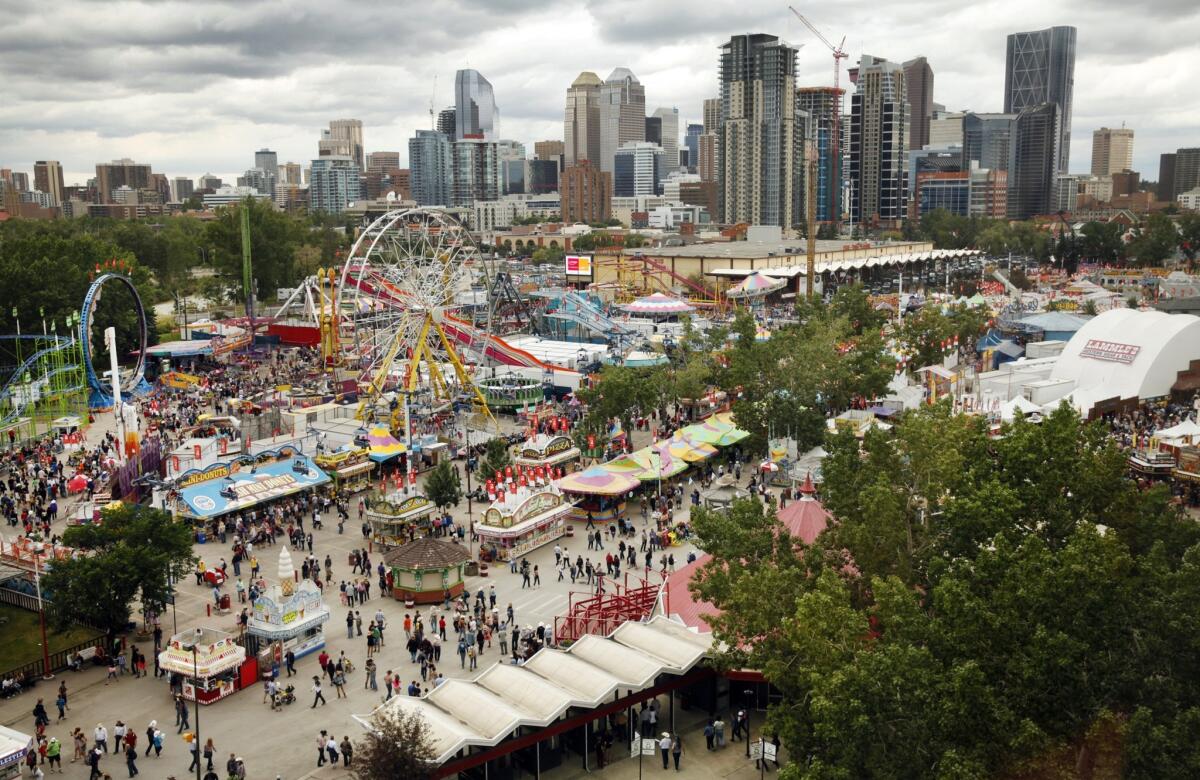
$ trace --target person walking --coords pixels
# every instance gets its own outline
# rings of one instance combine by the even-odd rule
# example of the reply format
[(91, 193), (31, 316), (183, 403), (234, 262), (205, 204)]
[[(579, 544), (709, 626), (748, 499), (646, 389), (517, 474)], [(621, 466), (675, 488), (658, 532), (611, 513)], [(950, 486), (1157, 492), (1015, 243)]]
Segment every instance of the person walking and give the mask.
[(57, 737), (51, 737), (47, 743), (46, 758), (52, 773), (57, 766), (58, 773), (62, 774), (61, 761), (61, 744)]
[(718, 717), (713, 723), (714, 732), (716, 744), (718, 749), (723, 749), (725, 746), (725, 722)]
[(681, 738), (679, 734), (675, 734), (672, 741), (671, 752), (673, 759), (674, 768), (677, 772), (680, 771), (680, 759), (683, 751)]
[(179, 717), (179, 728), (177, 733), (182, 733), (185, 729), (190, 729), (189, 717), (189, 711), (187, 703), (183, 697), (180, 695), (176, 697), (176, 704)]
[(138, 752), (135, 746), (130, 745), (125, 749), (125, 753), (128, 775), (131, 778), (136, 777), (139, 773), (136, 764), (136, 760), (138, 757)]
[(213, 760), (215, 753), (215, 746), (212, 738), (208, 738), (203, 748), (202, 755), (206, 763), (206, 770), (212, 771), (214, 767)]
[(344, 736), (340, 746), (344, 767), (350, 767), (353, 753), (353, 748), (352, 744), (347, 736)]
[(326, 764), (326, 745), (328, 741), (326, 730), (321, 730), (320, 735), (316, 738), (316, 743), (318, 751), (318, 759), (317, 766), (322, 767)]
[(116, 755), (121, 752), (123, 745), (122, 745), (127, 729), (122, 720), (117, 720), (114, 726), (113, 733), (113, 737), (114, 747), (113, 754)]
[(102, 773), (100, 767), (101, 758), (106, 754), (98, 745), (89, 751), (88, 758), (88, 764), (90, 768), (89, 780), (102, 777)]
[(312, 690), (314, 694), (314, 700), (311, 708), (316, 708), (318, 700), (323, 707), (327, 702), (326, 701), (323, 695), (320, 679), (318, 676), (313, 676), (313, 681)]
[(669, 753), (672, 746), (672, 742), (671, 735), (667, 732), (663, 732), (658, 744), (662, 759), (663, 769), (666, 770), (669, 768)]
[[(32, 711), (35, 721), (35, 733), (50, 723), (48, 714), (42, 699), (39, 698), (36, 703)], [(61, 707), (60, 709), (60, 720), (61, 718)]]
[(198, 741), (193, 734), (192, 737), (189, 741), (189, 750), (191, 754), (191, 762), (188, 769), (189, 772), (198, 768), (199, 764), (199, 755), (200, 757)]
[(334, 674), (333, 682), (336, 692), (336, 698), (348, 698), (348, 697), (345, 691), (345, 673), (341, 669), (337, 669)]
[(710, 751), (714, 749), (715, 730), (714, 728), (712, 719), (710, 719), (705, 727), (703, 731), (706, 742), (706, 749)]
[(157, 726), (156, 720), (151, 720), (146, 731), (146, 747), (145, 756), (149, 756), (153, 748), (154, 740), (154, 736)]
[(102, 724), (98, 724), (94, 731), (94, 743), (96, 748), (106, 753), (107, 751), (107, 745), (108, 733), (106, 728)]
[(285, 655), (285, 664), (288, 678), (292, 676), (296, 673), (295, 666), (295, 656), (293, 651), (289, 649)]

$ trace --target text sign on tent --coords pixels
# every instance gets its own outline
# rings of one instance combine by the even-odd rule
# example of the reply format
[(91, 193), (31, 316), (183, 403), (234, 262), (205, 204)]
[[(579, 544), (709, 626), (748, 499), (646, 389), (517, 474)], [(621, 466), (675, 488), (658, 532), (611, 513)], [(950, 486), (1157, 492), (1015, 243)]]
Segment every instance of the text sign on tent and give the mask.
[(569, 276), (592, 276), (592, 256), (570, 255), (565, 255), (565, 273)]
[(1140, 351), (1140, 346), (1112, 342), (1094, 339), (1089, 339), (1081, 351), (1079, 356), (1100, 360), (1128, 364), (1132, 363)]
[(642, 738), (635, 732), (631, 750), (631, 757), (637, 757), (639, 753), (639, 742), (641, 749), (641, 754), (652, 756), (656, 754), (657, 748), (657, 740), (653, 738)]

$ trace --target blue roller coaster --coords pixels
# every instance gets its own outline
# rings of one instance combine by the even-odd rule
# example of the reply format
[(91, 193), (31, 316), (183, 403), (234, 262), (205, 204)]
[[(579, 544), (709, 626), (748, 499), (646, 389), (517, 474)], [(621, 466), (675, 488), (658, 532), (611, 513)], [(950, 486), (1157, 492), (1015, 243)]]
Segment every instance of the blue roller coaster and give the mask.
[(83, 352), (87, 381), (90, 388), (89, 406), (93, 409), (103, 409), (112, 408), (114, 400), (111, 391), (111, 386), (104, 383), (96, 373), (92, 361), (93, 347), (91, 334), (96, 306), (100, 300), (104, 285), (109, 282), (116, 282), (125, 287), (133, 298), (139, 326), (139, 342), (137, 362), (130, 377), (121, 382), (122, 392), (134, 396), (150, 391), (150, 387), (144, 378), (146, 349), (148, 345), (148, 330), (146, 314), (139, 294), (131, 279), (123, 274), (107, 272), (97, 277), (89, 287), (84, 299), (79, 327), (79, 337)]

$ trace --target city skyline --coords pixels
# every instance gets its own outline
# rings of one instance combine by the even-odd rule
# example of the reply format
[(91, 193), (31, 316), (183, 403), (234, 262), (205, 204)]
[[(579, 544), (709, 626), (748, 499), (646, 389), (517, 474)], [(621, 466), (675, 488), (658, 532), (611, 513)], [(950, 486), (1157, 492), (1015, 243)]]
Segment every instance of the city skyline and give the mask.
[[(280, 160), (309, 164), (316, 155), (315, 135), (334, 118), (361, 118), (366, 150), (401, 150), (406, 165), (407, 139), (430, 126), (429, 112), (453, 103), (454, 71), (472, 67), (488, 77), (505, 112), (504, 136), (526, 143), (562, 137), (562, 100), (567, 88), (583, 69), (603, 74), (628, 66), (646, 87), (646, 106), (676, 106), (682, 127), (702, 119), (702, 101), (716, 93), (718, 47), (732, 35), (763, 31), (798, 46), (797, 86), (825, 86), (832, 82), (829, 53), (780, 3), (748, 0), (732, 18), (725, 6), (706, 8), (667, 0), (647, 8), (627, 2), (535, 4), (514, 0), (480, 6), (442, 1), (415, 8), (381, 7), (351, 14), (326, 5), (302, 3), (282, 21), (266, 4), (249, 3), (235, 12), (224, 4), (150, 4), (133, 18), (116, 18), (103, 7), (67, 1), (46, 9), (3, 1), (7, 19), (0, 41), (11, 54), (0, 66), (7, 110), (0, 117), (0, 166), (32, 172), (35, 160), (61, 160), (66, 184), (84, 183), (99, 162), (129, 157), (171, 177), (211, 173), (230, 180), (250, 167), (256, 148), (276, 149)], [(1137, 131), (1133, 167), (1153, 179), (1160, 153), (1195, 144), (1194, 129), (1200, 126), (1200, 96), (1186, 87), (1186, 69), (1169, 67), (1171, 58), (1198, 52), (1185, 21), (1200, 15), (1189, 3), (1165, 2), (1146, 9), (1138, 19), (1151, 34), (1130, 35), (1127, 8), (1113, 4), (1019, 2), (966, 7), (915, 3), (886, 18), (865, 4), (801, 10), (832, 40), (845, 35), (850, 67), (865, 51), (900, 62), (925, 55), (937, 76), (933, 99), (951, 110), (1002, 111), (1006, 35), (1063, 24), (1079, 28), (1070, 171), (1088, 171), (1092, 130), (1125, 125)], [(390, 27), (404, 30), (422, 57), (397, 58), (391, 37), (366, 34)], [(523, 59), (513, 40), (541, 39), (536, 58)]]

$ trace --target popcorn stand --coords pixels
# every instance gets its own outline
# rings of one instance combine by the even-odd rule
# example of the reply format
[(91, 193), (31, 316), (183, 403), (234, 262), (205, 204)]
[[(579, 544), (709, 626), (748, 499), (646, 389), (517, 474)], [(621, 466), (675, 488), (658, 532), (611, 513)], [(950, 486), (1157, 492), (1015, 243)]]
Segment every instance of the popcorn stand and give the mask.
[(486, 561), (507, 561), (560, 538), (566, 533), (565, 519), (572, 509), (572, 505), (547, 477), (547, 469), (540, 468), (521, 472), (510, 482), (497, 485), (489, 480), (486, 486), (493, 503), (484, 513), (483, 518), (473, 526), (480, 541), (480, 559)]
[(181, 632), (171, 637), (166, 647), (159, 655), (159, 664), (163, 669), (183, 676), (182, 692), (185, 699), (206, 705), (217, 701), (254, 682), (256, 677), (256, 669), (252, 668), (243, 676), (242, 669), (247, 657), (245, 648), (237, 644), (233, 635), (211, 628), (199, 627), (193, 630)]

